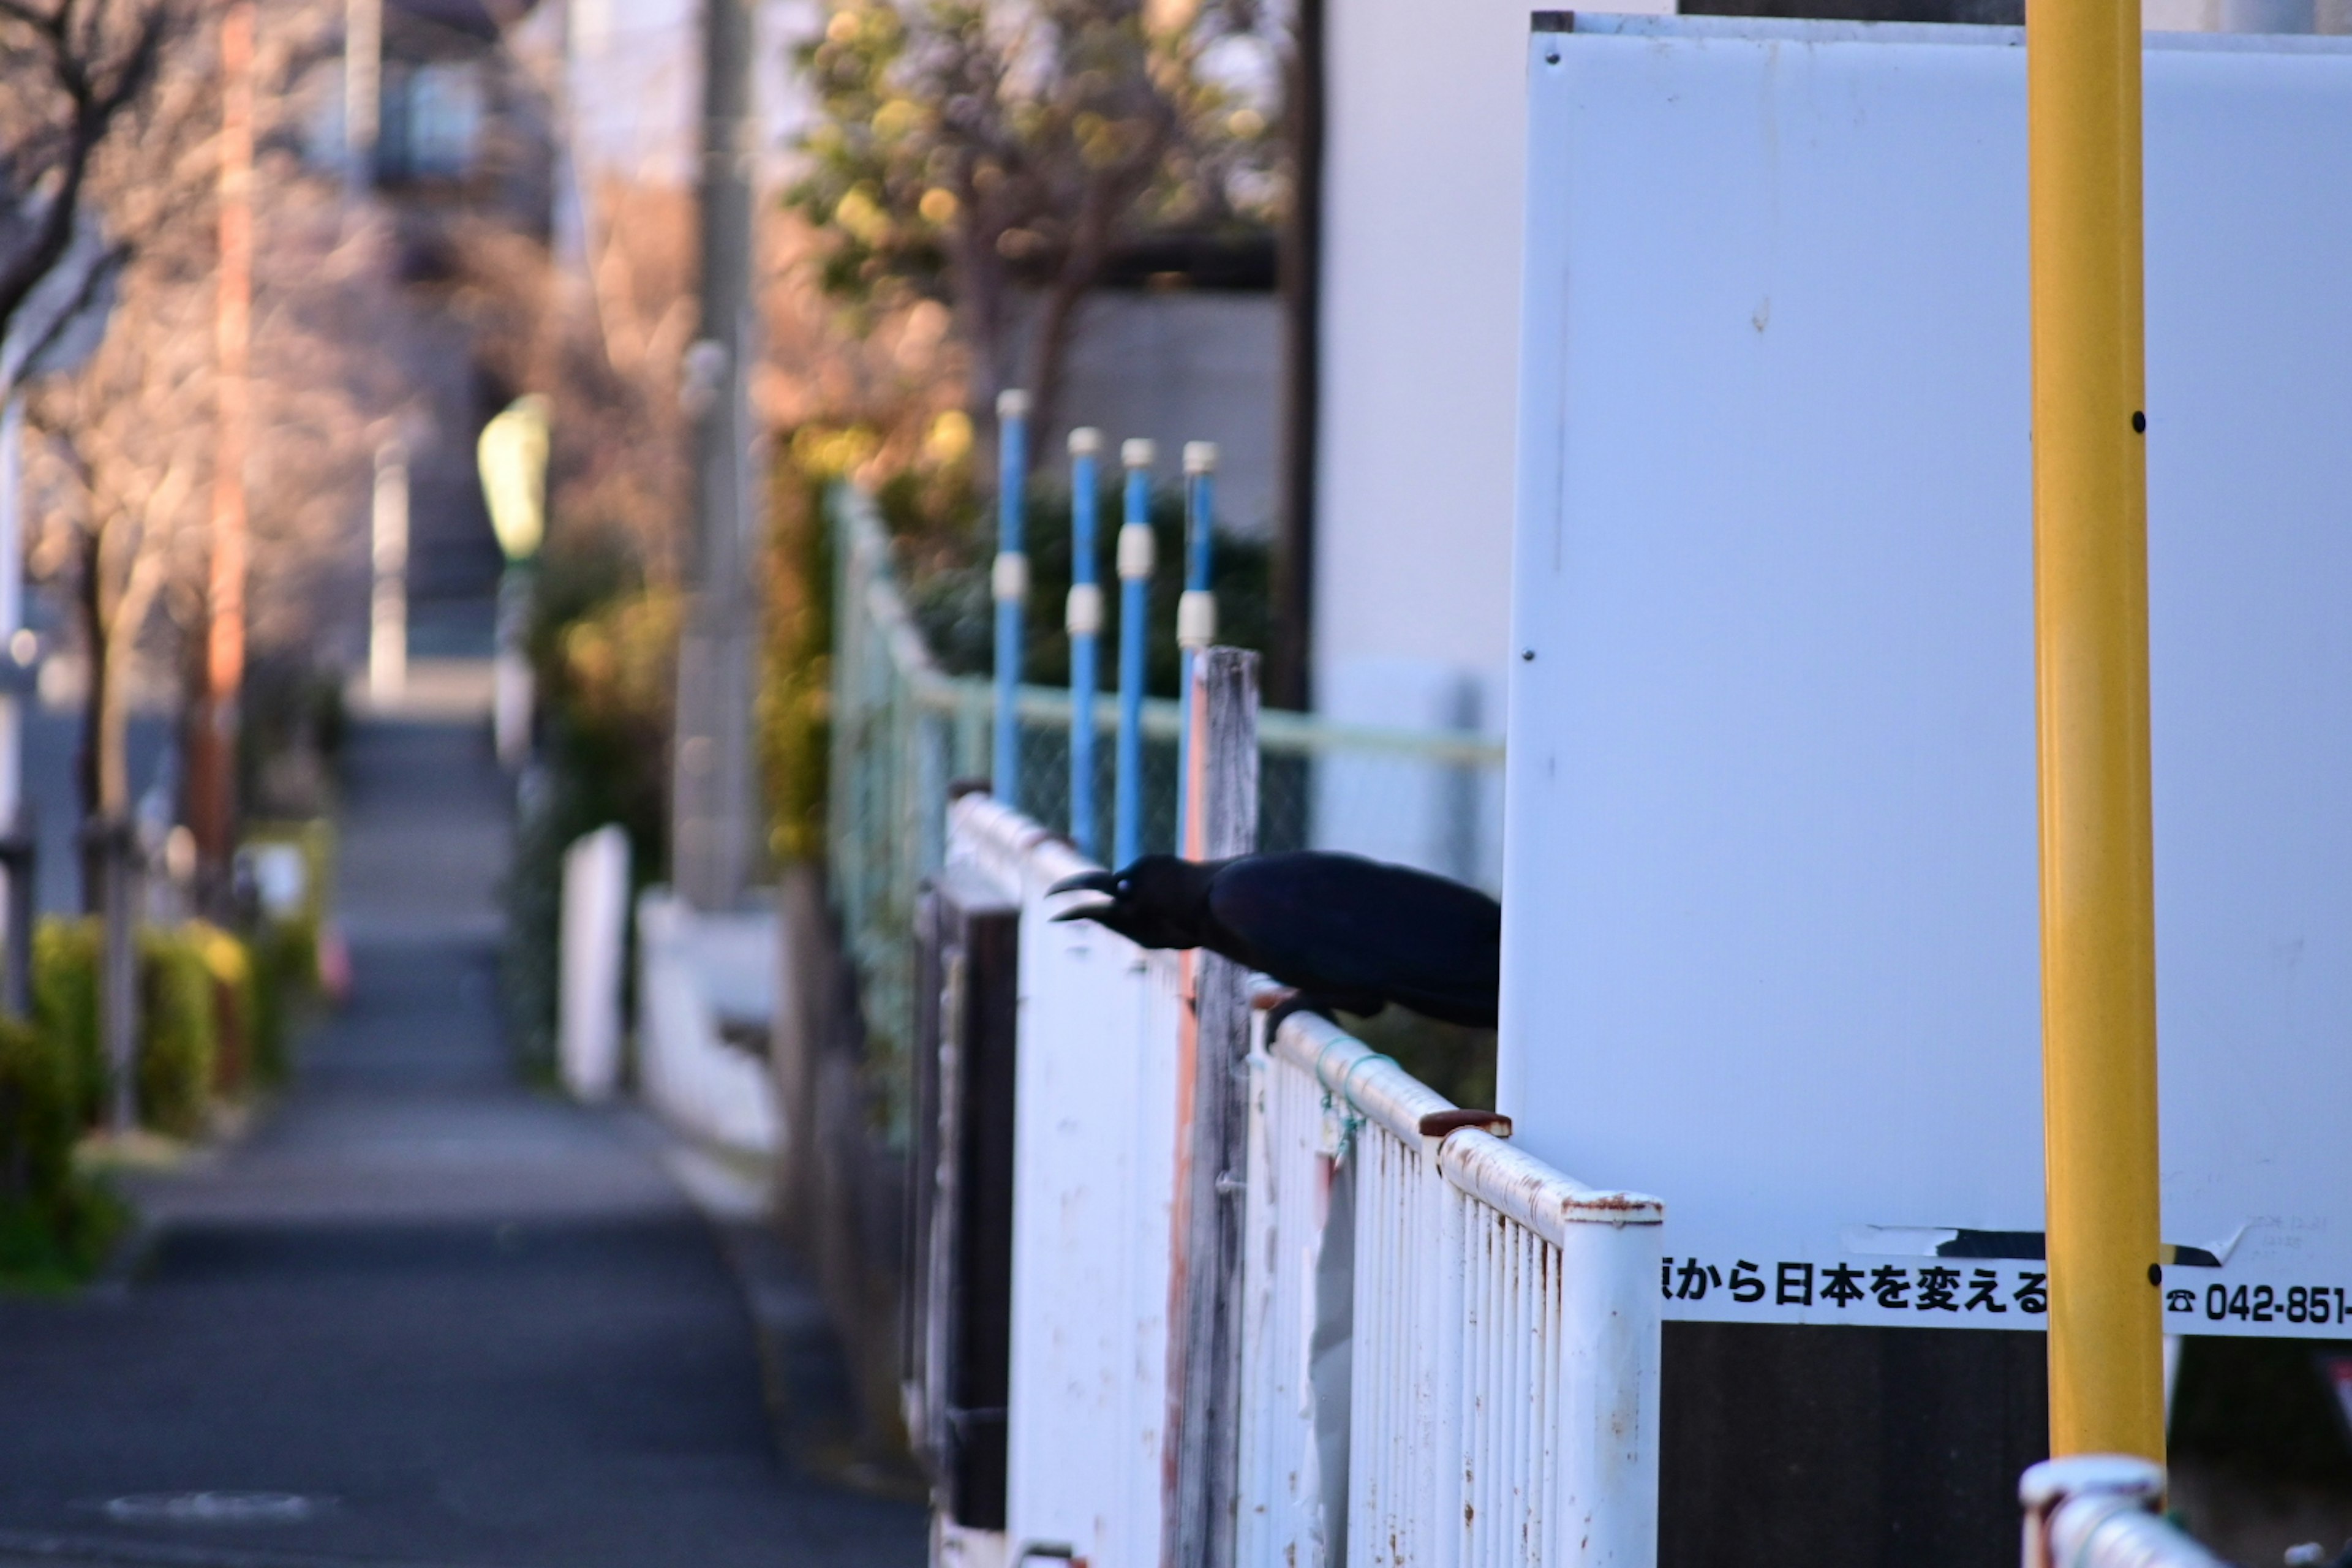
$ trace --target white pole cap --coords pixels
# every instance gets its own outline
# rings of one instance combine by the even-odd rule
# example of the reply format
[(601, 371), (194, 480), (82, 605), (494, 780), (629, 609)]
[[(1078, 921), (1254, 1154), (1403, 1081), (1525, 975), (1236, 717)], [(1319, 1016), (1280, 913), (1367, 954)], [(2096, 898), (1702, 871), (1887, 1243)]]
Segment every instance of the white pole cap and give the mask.
[(1181, 647), (1196, 648), (1207, 647), (1215, 641), (1217, 618), (1215, 599), (1212, 592), (1205, 590), (1186, 590), (1179, 597), (1177, 621), (1177, 640)]
[(1218, 464), (1218, 450), (1215, 443), (1207, 441), (1190, 441), (1185, 444), (1182, 454), (1182, 468), (1187, 476), (1213, 472)]
[(1101, 436), (1098, 429), (1089, 426), (1080, 426), (1070, 431), (1067, 440), (1068, 451), (1072, 457), (1097, 455), (1101, 447)]
[(1092, 584), (1074, 584), (1069, 590), (1066, 604), (1066, 628), (1070, 636), (1094, 636), (1099, 634), (1103, 624), (1103, 596), (1098, 586)]
[(1001, 552), (994, 558), (992, 572), (992, 598), (1000, 602), (1024, 602), (1027, 599), (1030, 584), (1029, 563), (1026, 553), (1015, 552)]
[(1155, 568), (1156, 543), (1154, 535), (1149, 525), (1130, 522), (1122, 526), (1117, 536), (1117, 574), (1123, 580), (1146, 580), (1152, 575)]
[(1031, 404), (1028, 393), (1019, 389), (1006, 389), (999, 393), (996, 401), (996, 411), (1001, 419), (1024, 418), (1030, 411)]
[(1156, 446), (1150, 438), (1130, 438), (1123, 442), (1121, 448), (1121, 459), (1124, 466), (1129, 468), (1149, 468), (1156, 460)]

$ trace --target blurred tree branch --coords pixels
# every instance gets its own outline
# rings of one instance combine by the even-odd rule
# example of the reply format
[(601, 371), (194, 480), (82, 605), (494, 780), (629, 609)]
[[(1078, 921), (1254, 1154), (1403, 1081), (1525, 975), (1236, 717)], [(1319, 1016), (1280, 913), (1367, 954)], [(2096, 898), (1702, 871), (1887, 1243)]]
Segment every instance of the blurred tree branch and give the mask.
[[(86, 211), (100, 215), (121, 270), (121, 295), (104, 340), (88, 365), (41, 383), (27, 406), (35, 432), (27, 574), (61, 590), (80, 635), (87, 672), (79, 782), (86, 813), (112, 817), (129, 808), (125, 723), (143, 676), (178, 675), (147, 683), (148, 694), (168, 702), (189, 684), (207, 616), (210, 487), (215, 450), (217, 153), (221, 80), (209, 33), (174, 33), (137, 100), (119, 113), (114, 133), (86, 160), (80, 198)], [(250, 463), (254, 565), (248, 602), (257, 640), (288, 642), (315, 632), (358, 526), (352, 498), (376, 435), (371, 412), (395, 403), (398, 379), (369, 348), (393, 316), (386, 238), (374, 225), (347, 223), (334, 174), (304, 174), (286, 143), (300, 102), (291, 82), (317, 58), (341, 12), (330, 0), (268, 0), (259, 71), (257, 257), (251, 373), (256, 438)]]
[(33, 290), (64, 256), (72, 240), (93, 160), (111, 132), (150, 93), (167, 47), (181, 31), (184, 11), (176, 0), (0, 0), (0, 334), (5, 331)]

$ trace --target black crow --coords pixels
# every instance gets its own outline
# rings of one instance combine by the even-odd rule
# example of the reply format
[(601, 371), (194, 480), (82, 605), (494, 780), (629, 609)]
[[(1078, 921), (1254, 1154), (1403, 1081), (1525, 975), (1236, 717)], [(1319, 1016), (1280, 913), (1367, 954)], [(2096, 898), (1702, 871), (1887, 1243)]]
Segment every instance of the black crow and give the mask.
[(1122, 870), (1091, 872), (1064, 879), (1049, 891), (1103, 893), (1110, 901), (1086, 903), (1056, 914), (1055, 921), (1089, 919), (1152, 949), (1205, 947), (1296, 988), (1302, 994), (1282, 1011), (1338, 1009), (1368, 1017), (1391, 1001), (1435, 1019), (1480, 1028), (1496, 1026), (1499, 972), (1500, 904), (1482, 892), (1429, 873), (1339, 853), (1297, 850), (1195, 863), (1168, 855), (1145, 855)]

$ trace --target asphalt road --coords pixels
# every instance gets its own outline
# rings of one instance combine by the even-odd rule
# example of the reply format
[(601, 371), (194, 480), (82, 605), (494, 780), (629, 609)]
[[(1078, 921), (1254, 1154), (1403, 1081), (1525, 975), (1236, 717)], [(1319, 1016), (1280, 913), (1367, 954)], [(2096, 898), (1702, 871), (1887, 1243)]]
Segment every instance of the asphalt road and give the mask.
[(295, 1088), (251, 1139), (146, 1193), (160, 1238), (128, 1288), (59, 1300), (0, 1299), (0, 1568), (32, 1560), (290, 1568), (356, 1563), (486, 1568), (919, 1567), (925, 1556), (922, 1511), (817, 1485), (780, 1465), (744, 1300), (707, 1224), (667, 1174), (658, 1141), (629, 1112), (588, 1111), (518, 1083), (495, 1021), (493, 899), (504, 847), (502, 786), (471, 728), (375, 722), (354, 733), (345, 830), (344, 916), (353, 935), (353, 998), (308, 1045)]

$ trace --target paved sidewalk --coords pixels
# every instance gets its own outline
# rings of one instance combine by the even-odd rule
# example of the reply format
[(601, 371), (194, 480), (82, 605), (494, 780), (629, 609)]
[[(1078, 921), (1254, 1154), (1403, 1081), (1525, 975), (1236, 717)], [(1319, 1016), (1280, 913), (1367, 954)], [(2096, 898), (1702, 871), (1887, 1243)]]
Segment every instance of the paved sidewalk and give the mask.
[[(918, 1568), (925, 1556), (922, 1510), (821, 1488), (779, 1467), (744, 1300), (707, 1225), (666, 1173), (656, 1141), (630, 1113), (589, 1111), (517, 1084), (496, 1029), (493, 930), (505, 808), (484, 737), (467, 727), (372, 723), (354, 732), (343, 881), (356, 977), (352, 1003), (308, 1045), (295, 1089), (249, 1143), (153, 1191), (162, 1239), (128, 1290), (69, 1300), (0, 1300), (0, 1568), (24, 1559), (294, 1567), (354, 1562), (480, 1568), (731, 1568), (738, 1564)], [(185, 1521), (154, 1500), (204, 1492), (289, 1494), (278, 1520)]]

